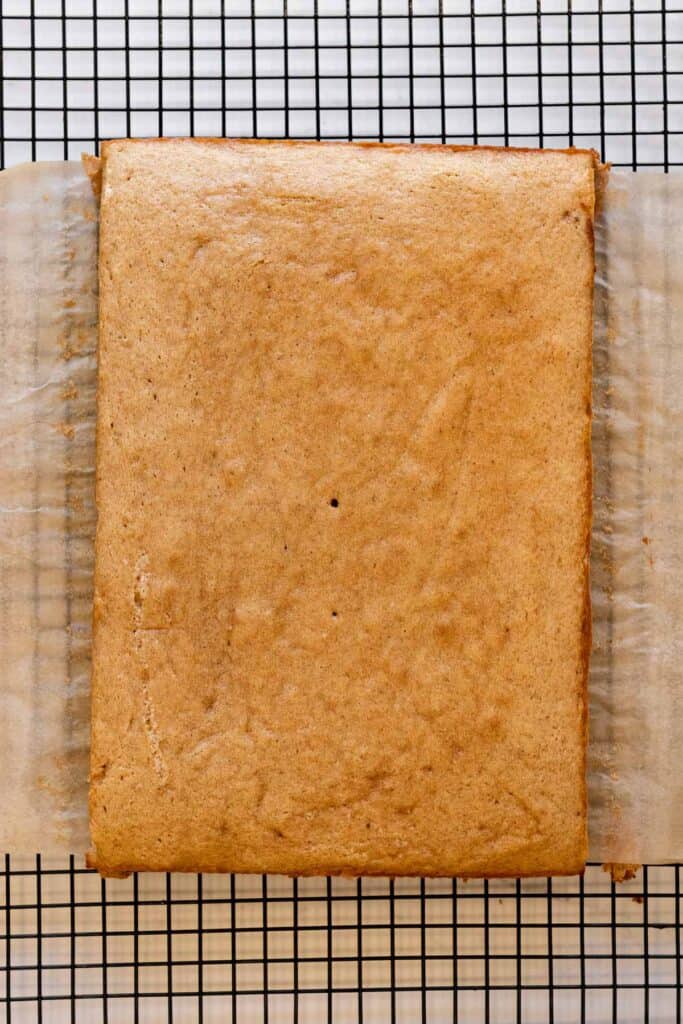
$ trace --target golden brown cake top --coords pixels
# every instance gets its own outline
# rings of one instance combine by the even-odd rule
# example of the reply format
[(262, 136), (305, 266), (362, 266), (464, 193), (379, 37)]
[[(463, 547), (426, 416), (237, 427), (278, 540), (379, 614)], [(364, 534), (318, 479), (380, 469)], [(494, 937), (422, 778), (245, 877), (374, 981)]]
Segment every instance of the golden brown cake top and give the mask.
[(589, 624), (587, 554), (590, 519), (590, 395), (595, 159), (593, 153), (183, 140), (109, 143), (104, 153), (101, 205), (96, 597), (93, 699), (91, 820), (95, 865), (108, 874), (136, 868), (459, 875), (566, 873), (581, 870), (585, 856), (585, 686)]

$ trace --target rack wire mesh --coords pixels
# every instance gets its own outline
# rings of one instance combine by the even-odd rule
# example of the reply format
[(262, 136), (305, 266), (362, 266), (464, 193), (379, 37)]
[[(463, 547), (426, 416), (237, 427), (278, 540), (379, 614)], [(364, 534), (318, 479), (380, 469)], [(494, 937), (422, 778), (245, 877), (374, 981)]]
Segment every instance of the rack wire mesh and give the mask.
[[(0, 998), (8, 1021), (201, 1022), (496, 1022), (681, 1022), (681, 867), (652, 865), (621, 886), (593, 864), (584, 879), (480, 882), (147, 875), (104, 883), (77, 860), (7, 855), (2, 868)], [(683, 8), (650, 0), (344, 0), (0, 0), (0, 167), (27, 160), (75, 158), (112, 136), (189, 135), (403, 140), (511, 145), (592, 146), (616, 166), (673, 170), (683, 165)]]
[(584, 879), (517, 881), (287, 879), (278, 877), (142, 875), (123, 881), (103, 881), (76, 863), (5, 856), (4, 993), (8, 1021), (221, 1022), (479, 1022), (672, 1022), (681, 1020), (681, 867), (644, 867), (635, 880), (617, 885), (597, 866), (590, 866)]

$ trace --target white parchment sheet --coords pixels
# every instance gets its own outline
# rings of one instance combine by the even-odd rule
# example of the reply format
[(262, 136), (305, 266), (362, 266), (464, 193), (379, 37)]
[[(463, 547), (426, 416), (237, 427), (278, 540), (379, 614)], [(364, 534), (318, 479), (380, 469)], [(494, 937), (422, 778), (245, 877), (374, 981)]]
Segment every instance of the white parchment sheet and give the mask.
[(604, 213), (598, 225), (594, 357), (594, 523), (591, 567), (594, 634), (590, 681), (589, 824), (592, 858), (608, 861), (646, 863), (683, 860), (683, 390), (683, 177), (658, 173), (612, 173)]
[[(0, 848), (15, 853), (82, 853), (87, 847), (88, 682), (92, 567), (96, 318), (96, 208), (79, 163), (50, 163), (16, 167), (0, 174), (0, 661), (2, 696), (0, 723)], [(683, 474), (683, 177), (613, 172), (597, 237), (598, 261), (594, 374), (594, 529), (592, 567), (594, 638), (590, 685), (591, 731), (589, 774), (591, 858), (634, 863), (683, 859)]]

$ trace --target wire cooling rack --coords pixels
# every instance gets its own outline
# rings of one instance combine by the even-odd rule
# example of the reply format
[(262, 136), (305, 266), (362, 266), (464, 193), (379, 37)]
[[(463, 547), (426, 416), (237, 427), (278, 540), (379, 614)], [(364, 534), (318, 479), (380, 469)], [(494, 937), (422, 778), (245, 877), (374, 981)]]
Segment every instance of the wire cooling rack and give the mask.
[(672, 168), (683, 164), (683, 6), (647, 0), (506, 0), (357, 0), (2, 0), (3, 91), (0, 95), (2, 166), (29, 159), (77, 158), (107, 137), (178, 135), (391, 139), (557, 146), (592, 146), (617, 166)]
[(626, 1024), (681, 1021), (681, 880), (679, 867), (644, 868), (633, 881), (616, 886), (598, 866), (588, 868), (585, 879), (475, 882), (400, 880), (285, 879), (281, 877), (142, 875), (123, 881), (104, 881), (75, 862), (6, 858), (4, 867), (6, 960), (3, 975), (8, 1021), (209, 1022), (357, 1022), (491, 1022)]
[[(666, 1024), (681, 1021), (681, 866), (646, 867), (631, 881), (618, 886), (595, 864), (583, 879), (485, 882), (350, 880), (148, 875), (106, 883), (71, 859), (7, 856), (0, 866), (1, 916), (0, 1002), (11, 1022), (322, 1022), (452, 1022)], [(189, 135), (364, 139), (593, 147), (616, 166), (669, 170), (683, 166), (683, 7), (644, 0), (541, 0), (383, 0), (279, 0), (1, 0), (0, 165), (28, 160), (76, 158), (110, 136)]]

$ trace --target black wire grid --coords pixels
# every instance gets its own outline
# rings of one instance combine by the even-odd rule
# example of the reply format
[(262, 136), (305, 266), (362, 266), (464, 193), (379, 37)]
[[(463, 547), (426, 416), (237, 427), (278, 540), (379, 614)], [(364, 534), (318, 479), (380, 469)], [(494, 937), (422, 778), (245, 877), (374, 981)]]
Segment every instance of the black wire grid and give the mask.
[(287, 0), (2, 0), (3, 77), (0, 98), (0, 157), (3, 167), (23, 160), (76, 158), (108, 137), (178, 135), (390, 139), (549, 146), (592, 146), (617, 166), (671, 168), (683, 165), (683, 6), (651, 0), (433, 0)]
[[(633, 881), (618, 886), (596, 865), (581, 880), (483, 882), (351, 880), (149, 875), (105, 883), (75, 859), (6, 856), (2, 870), (0, 999), (9, 1021), (82, 1022), (397, 1022), (654, 1022), (681, 1022), (681, 866), (645, 867)], [(36, 159), (74, 159), (109, 137), (179, 135), (363, 139), (593, 147), (616, 166), (668, 170), (683, 166), (683, 8), (647, 0), (541, 0), (383, 0), (267, 0), (1, 0), (0, 166)]]
[(589, 867), (585, 879), (475, 882), (396, 880), (285, 879), (280, 877), (147, 875), (105, 882), (79, 862), (5, 857), (5, 963), (2, 976), (8, 1021), (279, 1022), (454, 1022), (592, 1022), (672, 1022), (681, 1020), (681, 867), (643, 868), (635, 880), (616, 886), (598, 866)]

